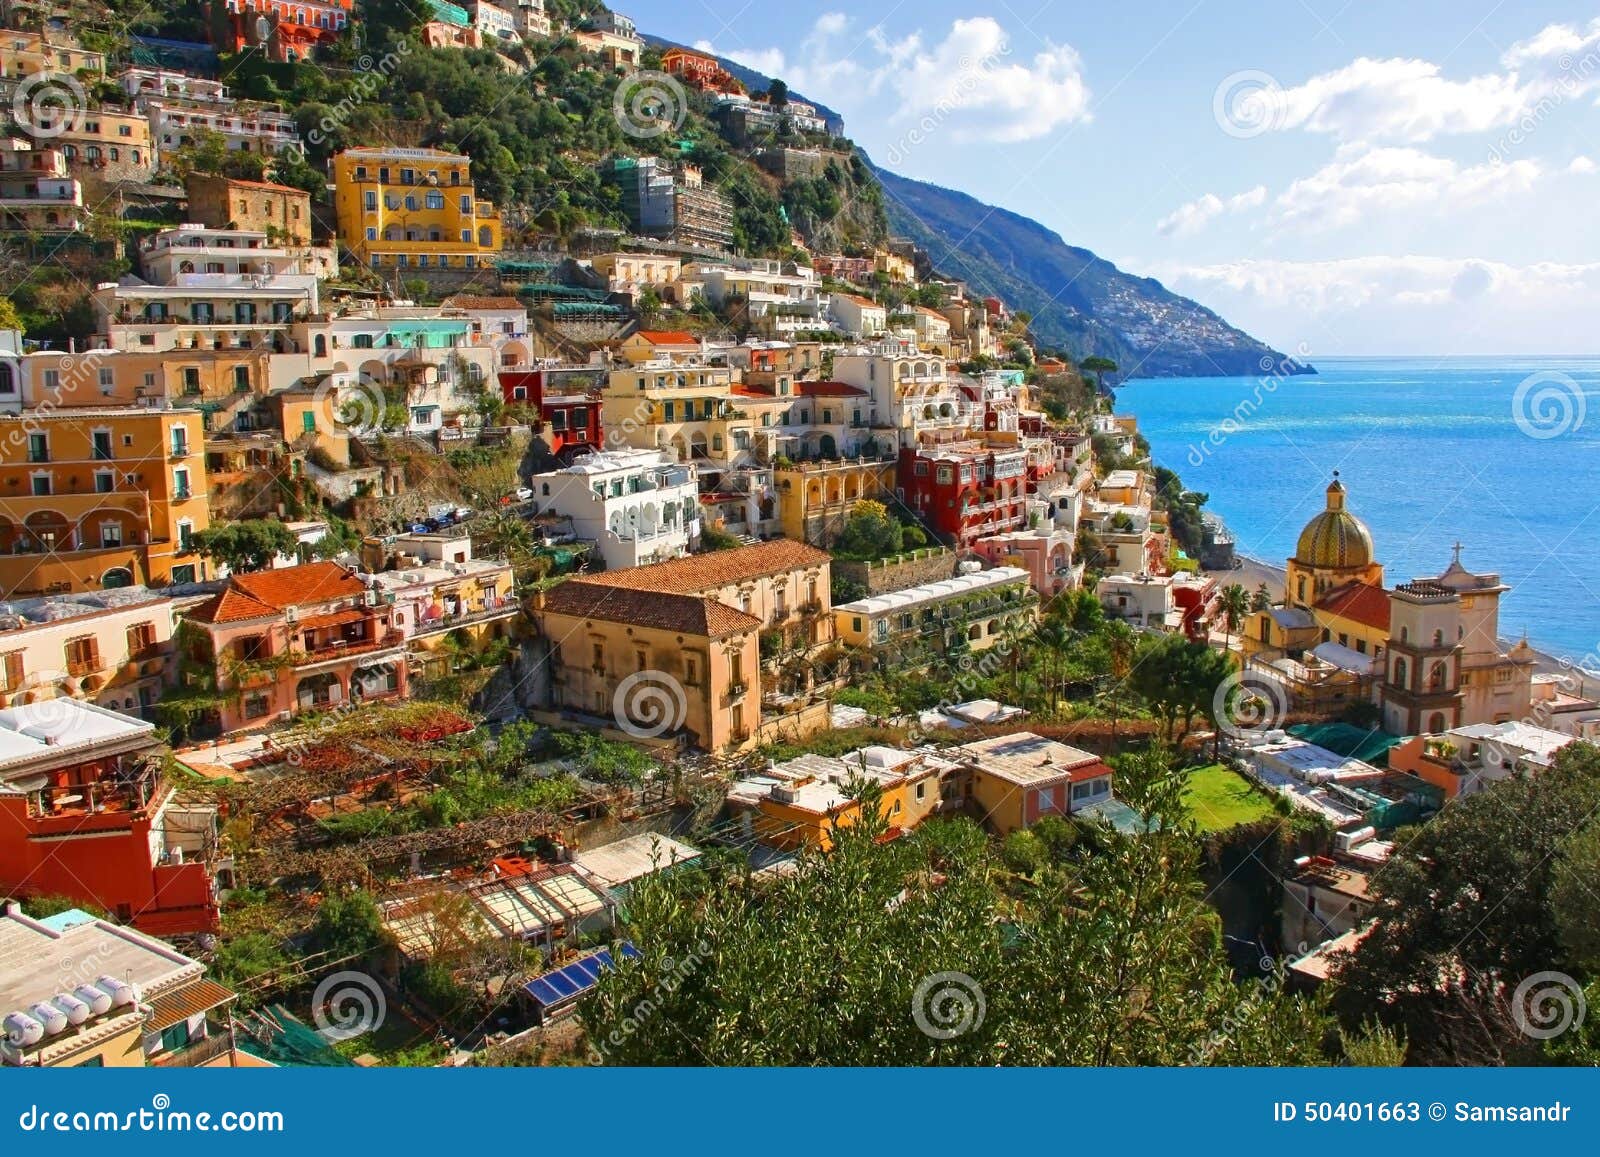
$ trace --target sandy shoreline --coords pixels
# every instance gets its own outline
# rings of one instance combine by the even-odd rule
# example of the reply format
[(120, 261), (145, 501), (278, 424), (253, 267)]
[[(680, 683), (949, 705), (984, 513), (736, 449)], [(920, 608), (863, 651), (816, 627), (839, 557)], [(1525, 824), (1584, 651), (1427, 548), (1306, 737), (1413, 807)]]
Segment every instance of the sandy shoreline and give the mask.
[[(1252, 595), (1263, 582), (1267, 585), (1275, 601), (1283, 598), (1286, 579), (1286, 567), (1240, 554), (1238, 558), (1241, 564), (1239, 568), (1229, 571), (1207, 571), (1222, 583), (1237, 582)], [(1560, 675), (1575, 682), (1569, 690), (1585, 697), (1600, 696), (1600, 673), (1590, 674), (1585, 672), (1580, 665), (1584, 660), (1563, 659), (1536, 648), (1536, 673)], [(1509, 649), (1518, 641), (1502, 639), (1502, 645)]]

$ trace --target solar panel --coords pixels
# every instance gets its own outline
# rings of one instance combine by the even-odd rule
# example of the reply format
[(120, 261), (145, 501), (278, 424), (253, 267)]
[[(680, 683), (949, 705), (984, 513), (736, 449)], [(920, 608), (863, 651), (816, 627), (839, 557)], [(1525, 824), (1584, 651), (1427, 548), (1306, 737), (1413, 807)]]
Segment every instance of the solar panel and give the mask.
[[(602, 949), (560, 969), (528, 981), (524, 986), (525, 992), (536, 1002), (547, 1009), (574, 999), (595, 986), (602, 971), (614, 967), (614, 960), (609, 950)], [(641, 953), (626, 941), (620, 948), (624, 959), (637, 958)]]

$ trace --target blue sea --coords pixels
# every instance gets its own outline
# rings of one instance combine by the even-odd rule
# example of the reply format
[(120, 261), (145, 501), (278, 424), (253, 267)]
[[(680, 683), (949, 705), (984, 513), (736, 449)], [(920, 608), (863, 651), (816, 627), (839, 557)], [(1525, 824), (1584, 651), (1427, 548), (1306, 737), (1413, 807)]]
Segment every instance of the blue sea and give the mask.
[(1559, 657), (1600, 656), (1600, 358), (1497, 357), (1493, 358), (1329, 358), (1316, 361), (1316, 376), (1132, 380), (1119, 387), (1117, 411), (1135, 414), (1157, 462), (1178, 471), (1188, 488), (1210, 494), (1208, 508), (1223, 516), (1247, 556), (1282, 565), (1306, 521), (1325, 505), (1325, 489), (1336, 469), (1348, 487), (1348, 507), (1369, 525), (1389, 583), (1440, 573), (1451, 561), (1453, 543), (1463, 543), (1462, 564), (1476, 572), (1498, 572), (1514, 589), (1502, 601), (1501, 633), (1511, 639), (1526, 633), (1535, 646)]

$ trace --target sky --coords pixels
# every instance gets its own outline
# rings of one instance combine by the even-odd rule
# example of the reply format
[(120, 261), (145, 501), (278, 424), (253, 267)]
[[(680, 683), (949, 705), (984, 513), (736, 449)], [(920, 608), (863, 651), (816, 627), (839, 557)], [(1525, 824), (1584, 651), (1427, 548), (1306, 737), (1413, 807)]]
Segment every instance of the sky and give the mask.
[(1024, 214), (1136, 274), (1155, 277), (1280, 349), (1324, 355), (1600, 354), (1600, 3), (1544, 3), (1537, 0), (1274, 0), (1119, 0), (1113, 4), (1026, 0), (863, 0), (855, 5), (771, 3), (766, 0), (624, 0), (616, 6), (647, 32), (715, 51), (773, 76), (844, 115), (848, 134), (880, 164)]

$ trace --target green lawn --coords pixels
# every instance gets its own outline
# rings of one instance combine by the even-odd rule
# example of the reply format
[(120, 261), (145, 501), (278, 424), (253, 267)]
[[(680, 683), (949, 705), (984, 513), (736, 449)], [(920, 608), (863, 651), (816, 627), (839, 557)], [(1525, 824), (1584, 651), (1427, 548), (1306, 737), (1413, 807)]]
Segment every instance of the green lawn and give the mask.
[(1272, 801), (1258, 789), (1231, 769), (1221, 765), (1210, 765), (1192, 770), (1182, 794), (1182, 801), (1198, 827), (1206, 832), (1217, 832), (1272, 816), (1275, 812)]

